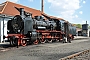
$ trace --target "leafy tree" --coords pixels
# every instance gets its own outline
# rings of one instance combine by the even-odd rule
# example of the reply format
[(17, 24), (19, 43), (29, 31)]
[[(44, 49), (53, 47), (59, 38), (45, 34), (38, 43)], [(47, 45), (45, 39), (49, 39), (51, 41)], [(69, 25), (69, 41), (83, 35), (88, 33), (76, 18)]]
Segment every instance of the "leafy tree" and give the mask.
[(76, 27), (81, 28), (82, 28), (82, 24), (74, 24)]
[(90, 25), (88, 28), (90, 29)]

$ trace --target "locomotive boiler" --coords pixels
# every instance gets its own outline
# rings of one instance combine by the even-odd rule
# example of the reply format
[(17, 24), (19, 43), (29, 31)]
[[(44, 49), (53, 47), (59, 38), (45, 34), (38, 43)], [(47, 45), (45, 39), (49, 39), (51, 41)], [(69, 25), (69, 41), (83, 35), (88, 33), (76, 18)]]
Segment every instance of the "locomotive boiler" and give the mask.
[(43, 30), (47, 29), (50, 30), (55, 29), (56, 25), (56, 22), (55, 24), (54, 20), (49, 21), (51, 20), (45, 20), (44, 17), (40, 16), (35, 16), (33, 20), (34, 25), (33, 23), (34, 27), (32, 28), (37, 29), (45, 29)]
[(72, 33), (69, 33), (70, 29), (68, 28), (70, 27), (69, 23), (63, 20), (59, 20), (51, 18), (46, 19), (45, 20), (43, 16), (34, 16), (33, 18), (31, 13), (29, 13), (25, 12), (23, 8), (18, 8), (14, 7), (20, 12), (20, 15), (18, 15), (14, 16), (14, 18), (8, 21), (7, 27), (8, 31), (8, 36), (5, 38), (8, 38), (8, 42), (9, 41), (11, 45), (17, 45), (18, 48), (19, 45), (26, 46), (28, 44), (33, 44), (31, 43), (35, 44), (48, 42), (51, 43), (49, 42), (59, 41), (68, 42), (65, 40), (69, 40), (67, 41), (71, 42), (70, 39), (72, 38), (69, 38), (73, 36)]

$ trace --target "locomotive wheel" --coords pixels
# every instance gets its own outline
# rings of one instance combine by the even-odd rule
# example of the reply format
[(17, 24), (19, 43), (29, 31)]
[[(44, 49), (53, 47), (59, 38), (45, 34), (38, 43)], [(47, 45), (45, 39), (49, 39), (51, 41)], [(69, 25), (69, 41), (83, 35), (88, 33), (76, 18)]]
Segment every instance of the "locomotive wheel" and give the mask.
[(59, 39), (58, 42), (62, 42), (63, 40), (64, 39)]
[(56, 39), (56, 42), (60, 42), (60, 40), (58, 39)]
[(51, 39), (47, 41), (50, 43), (52, 43), (52, 39)]
[(27, 45), (27, 41), (25, 40), (21, 40), (21, 44), (22, 46), (26, 46)]
[(36, 40), (32, 43), (36, 45), (40, 42), (37, 40)]
[(41, 43), (45, 43), (47, 41), (45, 40), (40, 40)]

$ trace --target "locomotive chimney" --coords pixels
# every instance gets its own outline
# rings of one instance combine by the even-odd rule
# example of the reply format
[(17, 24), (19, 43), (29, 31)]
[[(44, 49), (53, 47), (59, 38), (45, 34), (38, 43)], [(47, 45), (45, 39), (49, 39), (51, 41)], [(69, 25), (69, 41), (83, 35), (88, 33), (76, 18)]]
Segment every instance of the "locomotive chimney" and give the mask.
[(21, 17), (24, 18), (24, 8), (19, 8), (15, 7), (19, 12)]
[(20, 14), (23, 19), (24, 17), (24, 8), (20, 8)]
[(86, 23), (87, 25), (87, 20)]
[(44, 1), (42, 0), (41, 3), (41, 11), (44, 12)]

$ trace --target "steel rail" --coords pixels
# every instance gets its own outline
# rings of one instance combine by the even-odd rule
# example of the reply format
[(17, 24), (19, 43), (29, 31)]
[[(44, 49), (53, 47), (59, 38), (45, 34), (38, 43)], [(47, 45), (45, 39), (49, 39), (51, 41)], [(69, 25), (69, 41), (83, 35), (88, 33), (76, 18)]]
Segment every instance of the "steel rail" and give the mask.
[(73, 59), (74, 58), (82, 55), (90, 52), (90, 48), (89, 50), (85, 50), (77, 53), (71, 55), (60, 59), (58, 60), (66, 60)]

